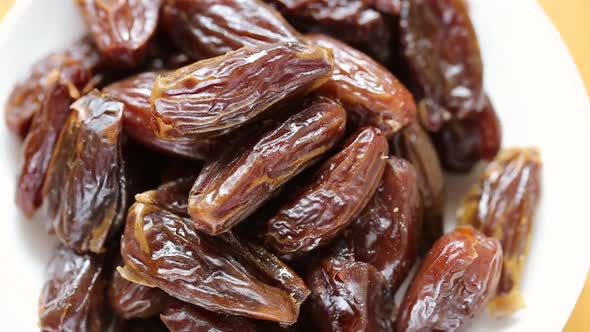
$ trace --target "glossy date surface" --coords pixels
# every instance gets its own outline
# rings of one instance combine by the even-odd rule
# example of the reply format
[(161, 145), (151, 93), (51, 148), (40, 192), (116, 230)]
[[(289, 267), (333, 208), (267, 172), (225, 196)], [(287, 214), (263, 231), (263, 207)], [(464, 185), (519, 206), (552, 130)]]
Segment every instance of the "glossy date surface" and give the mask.
[(209, 311), (187, 303), (177, 302), (166, 309), (160, 317), (170, 332), (209, 332), (213, 331), (220, 332), (257, 332), (256, 326), (252, 320), (237, 316), (224, 315)]

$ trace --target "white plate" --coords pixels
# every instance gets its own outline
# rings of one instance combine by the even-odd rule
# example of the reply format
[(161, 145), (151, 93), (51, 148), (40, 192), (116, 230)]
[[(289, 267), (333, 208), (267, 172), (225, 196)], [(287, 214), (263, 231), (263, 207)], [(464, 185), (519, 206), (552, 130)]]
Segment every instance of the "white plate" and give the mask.
[[(524, 280), (524, 291), (527, 307), (511, 319), (496, 321), (483, 315), (470, 326), (468, 330), (489, 331), (557, 331), (562, 329), (578, 297), (589, 265), (590, 233), (587, 211), (590, 183), (590, 107), (582, 82), (562, 40), (536, 2), (532, 0), (471, 0), (470, 6), (479, 37), (485, 63), (485, 83), (502, 120), (505, 146), (520, 145), (538, 145), (541, 149), (545, 165), (543, 172), (543, 197), (533, 233), (533, 242)], [(6, 331), (37, 331), (37, 299), (44, 277), (44, 267), (56, 242), (45, 234), (40, 220), (27, 220), (15, 209), (14, 200), (15, 179), (20, 161), (20, 144), (1, 123), (0, 131), (0, 209), (5, 217), (0, 226), (0, 276), (2, 329)], [(18, 2), (0, 26), (0, 101), (2, 105), (14, 82), (26, 74), (31, 63), (48, 52), (63, 48), (84, 34), (84, 27), (71, 0), (29, 0)], [(452, 221), (456, 199), (463, 194), (464, 186), (459, 190), (451, 190), (447, 221)], [(451, 184), (468, 183), (467, 178), (451, 178)]]

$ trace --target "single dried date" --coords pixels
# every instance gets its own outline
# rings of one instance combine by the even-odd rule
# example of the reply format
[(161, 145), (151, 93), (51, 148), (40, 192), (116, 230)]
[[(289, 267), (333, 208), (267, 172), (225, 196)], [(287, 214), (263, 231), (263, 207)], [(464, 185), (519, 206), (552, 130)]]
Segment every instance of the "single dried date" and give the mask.
[(489, 306), (492, 313), (501, 316), (511, 314), (525, 305), (519, 290), (521, 277), (524, 265), (528, 255), (532, 225), (541, 194), (541, 162), (539, 150), (532, 148), (515, 148), (501, 151), (497, 158), (487, 166), (479, 181), (468, 195), (458, 213), (458, 219), (461, 224), (469, 224), (489, 236), (495, 237), (501, 242), (504, 255), (502, 273), (495, 298), (491, 302)]
[[(237, 249), (228, 241), (224, 240), (226, 236), (212, 237), (194, 230), (189, 219), (177, 215), (151, 204), (135, 203), (129, 211), (121, 249), (125, 267), (119, 270), (125, 278), (152, 287), (159, 287), (170, 295), (184, 301), (215, 312), (293, 324), (297, 319), (302, 300), (298, 294), (307, 294), (307, 290), (302, 282), (291, 270), (284, 265), (279, 269), (266, 269), (251, 259), (250, 253), (244, 252), (245, 245)], [(271, 255), (261, 248), (266, 253), (266, 262), (272, 262)], [(281, 283), (288, 279), (293, 283), (286, 286)]]
[(346, 113), (335, 101), (322, 97), (312, 97), (302, 106), (300, 111), (281, 124), (272, 128), (236, 152), (230, 152), (206, 165), (194, 185), (189, 198), (189, 212), (195, 223), (196, 228), (209, 234), (218, 234), (226, 231), (244, 219), (259, 207), (286, 182), (316, 161), (339, 142), (345, 133)]
[(253, 321), (243, 317), (218, 314), (195, 306), (187, 303), (177, 302), (166, 309), (161, 316), (163, 322), (171, 332), (208, 332), (212, 331), (219, 332), (257, 332), (256, 326)]
[(312, 44), (332, 49), (334, 54), (334, 71), (330, 80), (321, 87), (321, 91), (340, 100), (345, 108), (349, 113), (349, 123), (356, 127), (371, 125), (380, 129), (387, 138), (391, 138), (400, 129), (407, 124), (413, 122), (416, 116), (416, 107), (413, 97), (407, 89), (385, 68), (366, 55), (332, 38), (317, 34), (306, 36)]
[(217, 136), (233, 130), (253, 120), (269, 110), (271, 106), (286, 98), (299, 96), (314, 89), (326, 81), (332, 73), (333, 65), (332, 52), (326, 49), (295, 43), (284, 43), (242, 48), (219, 57), (201, 61), (157, 79), (151, 96), (153, 111), (154, 130), (159, 137), (171, 140), (187, 137), (196, 137)]
[(290, 259), (305, 254), (330, 241), (339, 234), (359, 215), (373, 195), (377, 187), (384, 171), (388, 145), (385, 138), (377, 128), (368, 127), (358, 131), (340, 152), (325, 162), (309, 180), (301, 190), (291, 195), (275, 215), (267, 223), (263, 235), (266, 245), (282, 257)]
[(361, 214), (353, 223), (346, 233), (354, 252), (355, 259), (361, 262), (368, 263), (382, 273), (391, 290), (395, 292), (405, 279), (416, 260), (418, 253), (422, 221), (420, 196), (417, 184), (416, 172), (410, 163), (400, 158), (390, 157), (386, 164), (384, 173), (378, 188), (373, 197)]
[(470, 227), (460, 227), (444, 235), (433, 246), (425, 258), (402, 303), (396, 325), (396, 331), (420, 331), (429, 330), (452, 331), (458, 328), (477, 314), (482, 311), (486, 303), (495, 293), (499, 279), (502, 263), (502, 249), (499, 241), (493, 238), (489, 238)]
[(101, 257), (86, 255), (78, 255), (72, 250), (62, 246), (58, 248), (47, 269), (48, 278), (43, 287), (39, 302), (39, 326), (42, 331), (81, 331), (98, 332), (103, 331), (103, 308), (105, 283)]
[(47, 210), (57, 236), (63, 243), (79, 252), (103, 252), (109, 238), (118, 231), (124, 219), (127, 200), (125, 169), (122, 158), (122, 122), (123, 104), (111, 99), (95, 90), (74, 103), (55, 147), (44, 186), (44, 193), (47, 199)]
[(151, 149), (171, 155), (184, 157), (194, 159), (210, 159), (215, 156), (223, 146), (219, 140), (207, 139), (180, 139), (173, 141), (164, 140), (156, 136), (151, 126), (151, 113), (150, 96), (155, 82), (158, 76), (163, 73), (153, 72), (148, 72), (133, 76), (109, 85), (101, 91), (106, 94), (115, 99), (120, 101), (125, 104), (125, 109), (123, 114), (124, 120), (124, 127), (125, 133), (134, 140)]
[(198, 60), (218, 56), (245, 46), (253, 46), (281, 42), (295, 42), (299, 40), (299, 34), (273, 9), (261, 1), (255, 0), (203, 0), (199, 1), (187, 0), (172, 0), (165, 3), (162, 16), (162, 23), (176, 45), (192, 58)]
[(135, 67), (143, 60), (149, 43), (155, 34), (162, 0), (76, 0), (82, 14), (95, 42), (103, 57), (109, 64), (122, 67)]

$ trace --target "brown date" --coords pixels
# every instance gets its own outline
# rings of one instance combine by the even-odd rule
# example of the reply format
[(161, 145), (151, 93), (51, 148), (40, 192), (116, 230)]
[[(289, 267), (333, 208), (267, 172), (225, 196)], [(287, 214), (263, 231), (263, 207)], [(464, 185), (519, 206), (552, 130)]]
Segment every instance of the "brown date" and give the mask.
[(393, 311), (393, 299), (382, 274), (370, 264), (355, 261), (349, 253), (343, 252), (324, 259), (312, 270), (307, 279), (308, 284), (312, 291), (308, 311), (311, 318), (320, 332), (355, 332), (360, 331), (369, 332), (392, 331)]
[(155, 34), (162, 0), (76, 0), (79, 8), (93, 38), (105, 61), (113, 66), (122, 67), (135, 67), (142, 61), (151, 40)]
[(151, 97), (153, 124), (157, 136), (166, 139), (173, 140), (185, 137), (196, 137), (217, 136), (228, 132), (251, 121), (269, 110), (271, 106), (286, 98), (299, 96), (316, 88), (327, 80), (332, 73), (333, 65), (332, 52), (326, 49), (295, 43), (285, 43), (243, 48), (212, 59), (204, 60), (178, 70), (166, 76), (161, 76), (156, 80)]
[(86, 255), (78, 255), (72, 250), (62, 246), (58, 248), (47, 269), (48, 278), (43, 287), (39, 302), (39, 326), (42, 331), (81, 331), (98, 332), (103, 331), (102, 321), (105, 283), (101, 257)]
[(417, 182), (421, 197), (422, 204), (423, 220), (422, 225), (421, 246), (424, 251), (428, 251), (432, 245), (443, 233), (443, 222), (445, 194), (444, 189), (444, 178), (441, 164), (439, 160), (434, 146), (429, 136), (419, 123), (416, 122), (409, 125), (399, 132), (393, 140), (390, 145), (392, 152), (397, 155), (402, 157), (411, 162), (415, 169), (417, 174)]
[(489, 309), (495, 314), (501, 316), (510, 314), (524, 306), (524, 302), (519, 291), (521, 276), (528, 254), (532, 225), (541, 194), (541, 169), (542, 165), (539, 151), (535, 148), (514, 148), (501, 151), (497, 158), (487, 166), (479, 181), (468, 195), (458, 213), (458, 219), (461, 224), (469, 224), (489, 236), (497, 238), (501, 242), (504, 256), (501, 276), (496, 295), (489, 305)]
[(194, 185), (189, 197), (189, 211), (197, 229), (212, 235), (223, 233), (243, 220), (258, 208), (288, 181), (316, 161), (339, 142), (345, 133), (346, 113), (343, 108), (330, 99), (322, 97), (312, 97), (302, 106), (300, 111), (281, 124), (272, 128), (236, 152), (229, 151), (223, 156), (206, 165)]
[(458, 328), (477, 314), (482, 311), (486, 303), (495, 293), (499, 279), (502, 263), (502, 249), (499, 241), (493, 238), (489, 238), (470, 227), (459, 227), (453, 231), (444, 235), (435, 243), (425, 258), (402, 303), (396, 323), (396, 331), (423, 331), (427, 330), (446, 331), (452, 331)]
[(355, 259), (361, 262), (368, 263), (382, 273), (391, 290), (395, 292), (405, 279), (416, 260), (418, 252), (422, 221), (420, 196), (417, 184), (416, 172), (410, 163), (400, 158), (390, 157), (387, 161), (382, 179), (376, 192), (359, 217), (346, 232), (354, 252)]
[(403, 2), (400, 15), (401, 37), (406, 59), (414, 81), (416, 97), (424, 102), (420, 113), (423, 124), (431, 131), (438, 131), (443, 124), (453, 118), (462, 119), (478, 110), (483, 100), (483, 66), (477, 38), (464, 0), (409, 0)]
[(171, 332), (209, 332), (213, 331), (218, 332), (257, 332), (256, 325), (250, 320), (246, 318), (237, 316), (224, 315), (216, 313), (182, 302), (177, 302), (166, 309), (161, 316), (161, 319)]
[(124, 219), (127, 201), (125, 169), (122, 158), (122, 122), (123, 104), (111, 99), (95, 90), (74, 103), (55, 147), (49, 168), (43, 191), (46, 197), (48, 214), (56, 234), (63, 243), (79, 252), (88, 252), (99, 253), (104, 251), (108, 239), (118, 231)]
[(384, 170), (388, 146), (387, 141), (378, 129), (372, 127), (368, 127), (358, 131), (340, 152), (325, 162), (307, 182), (305, 187), (291, 195), (275, 215), (267, 222), (263, 237), (267, 246), (284, 258), (290, 259), (307, 253), (329, 242), (339, 234), (359, 215), (373, 195), (378, 186)]
[(151, 127), (151, 112), (150, 97), (156, 78), (162, 73), (154, 72), (148, 72), (133, 76), (109, 85), (101, 91), (126, 105), (123, 113), (125, 133), (134, 140), (151, 149), (171, 155), (184, 157), (194, 159), (209, 159), (215, 156), (223, 147), (221, 142), (211, 139), (180, 139), (173, 141), (164, 140), (156, 136)]
[(463, 173), (471, 170), (476, 163), (483, 159), (489, 160), (493, 159), (501, 148), (502, 135), (500, 122), (489, 98), (486, 96), (484, 100), (483, 107), (480, 111), (462, 120), (452, 120), (443, 126), (437, 133), (433, 133), (433, 138), (439, 157), (444, 168), (450, 171)]
[(282, 17), (279, 13), (261, 1), (255, 0), (169, 0), (164, 5), (162, 17), (162, 24), (176, 45), (192, 58), (198, 60), (218, 56), (245, 46), (253, 46), (281, 42), (295, 42), (299, 40), (299, 35)]
[(380, 129), (387, 138), (391, 138), (400, 129), (407, 124), (413, 122), (416, 116), (416, 106), (413, 98), (409, 91), (384, 67), (373, 60), (368, 56), (332, 38), (317, 34), (306, 36), (311, 43), (323, 47), (332, 49), (334, 54), (334, 71), (330, 80), (321, 87), (321, 91), (340, 100), (349, 114), (349, 123), (356, 127), (371, 125)]
[[(244, 252), (245, 244), (236, 250), (231, 241), (226, 241), (226, 235), (212, 237), (195, 231), (190, 220), (150, 204), (136, 203), (130, 208), (122, 241), (121, 253), (126, 267), (119, 270), (124, 278), (147, 286), (160, 288), (172, 296), (184, 301), (215, 312), (293, 324), (297, 319), (301, 302), (309, 292), (301, 280), (284, 264), (275, 269), (266, 269), (257, 263), (278, 261), (262, 248), (258, 249), (267, 259), (257, 261), (251, 260), (252, 253)], [(281, 284), (287, 279), (294, 282), (285, 286)]]
[(140, 203), (155, 205), (161, 208), (184, 217), (189, 217), (188, 212), (188, 196), (197, 176), (188, 176), (164, 183), (156, 189), (135, 195), (135, 200)]

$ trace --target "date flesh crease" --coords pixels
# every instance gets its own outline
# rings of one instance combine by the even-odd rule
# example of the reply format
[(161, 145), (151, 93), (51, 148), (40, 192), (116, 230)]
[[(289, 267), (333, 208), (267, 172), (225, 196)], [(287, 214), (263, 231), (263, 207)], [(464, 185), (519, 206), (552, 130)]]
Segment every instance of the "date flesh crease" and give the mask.
[(493, 238), (489, 238), (470, 227), (460, 227), (442, 236), (433, 246), (425, 258), (419, 270), (409, 288), (402, 303), (396, 323), (396, 331), (421, 331), (428, 330), (453, 331), (482, 311), (487, 301), (494, 296), (501, 272), (502, 260), (502, 249), (499, 241)]
[(123, 104), (111, 99), (96, 90), (77, 100), (71, 107), (71, 111), (56, 144), (43, 190), (47, 200), (47, 211), (57, 236), (63, 243), (79, 252), (88, 252), (99, 253), (105, 250), (108, 241), (119, 229), (124, 219), (127, 201), (125, 169), (122, 158), (122, 128)]
[(479, 181), (468, 195), (458, 213), (458, 219), (460, 224), (469, 224), (489, 236), (497, 238), (501, 242), (504, 255), (502, 273), (495, 298), (490, 303), (488, 307), (493, 314), (500, 316), (508, 315), (524, 307), (524, 301), (519, 291), (521, 277), (528, 253), (534, 216), (539, 203), (541, 187), (541, 162), (539, 150), (532, 148), (514, 148), (501, 151), (497, 158), (486, 168)]

